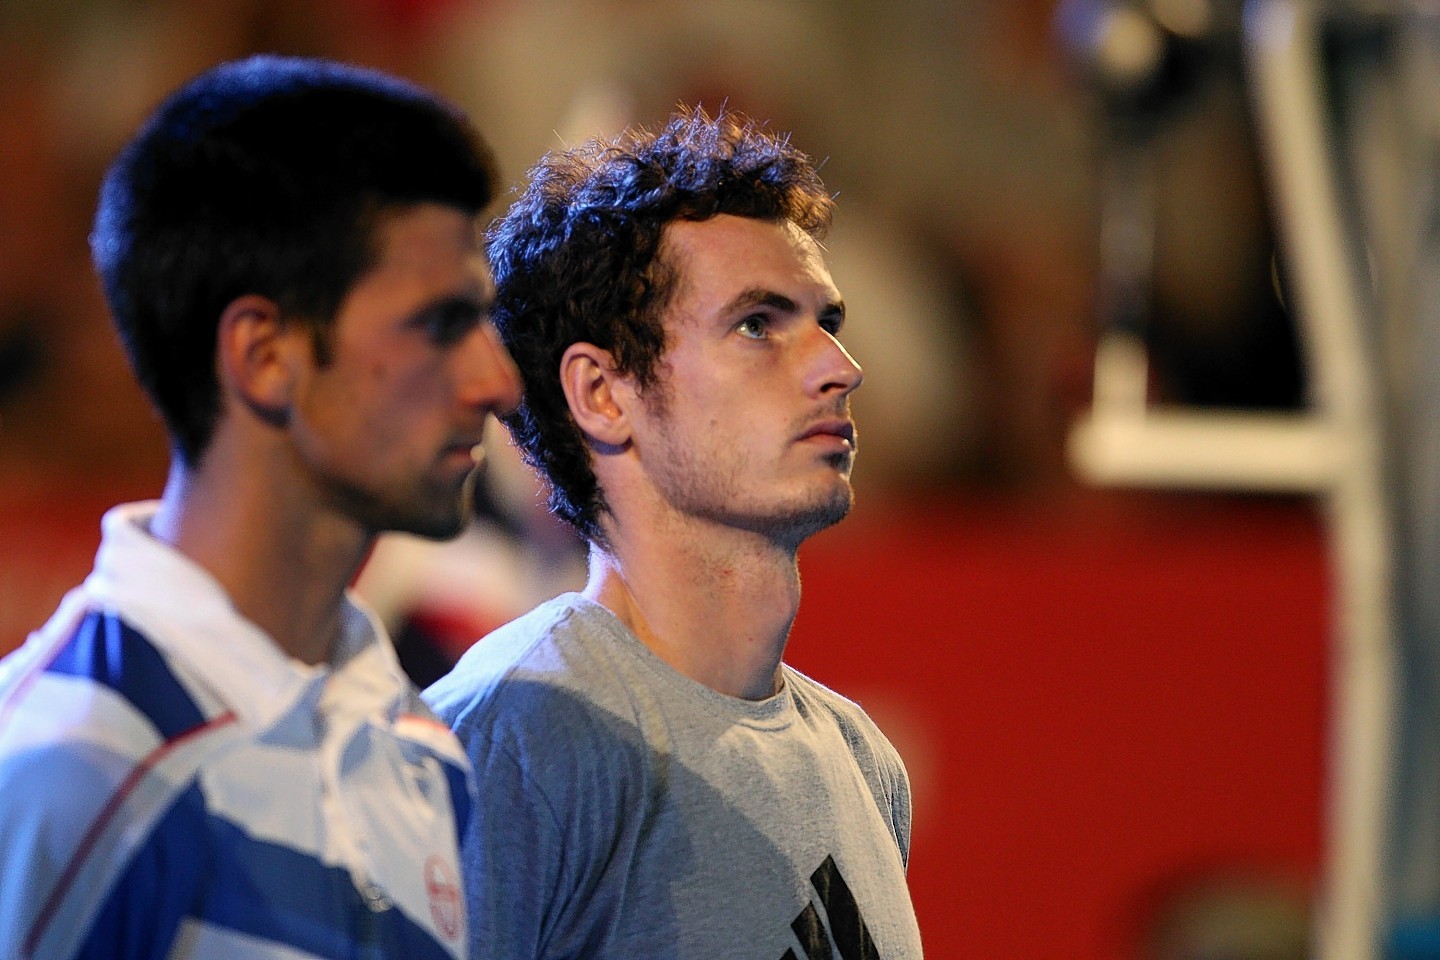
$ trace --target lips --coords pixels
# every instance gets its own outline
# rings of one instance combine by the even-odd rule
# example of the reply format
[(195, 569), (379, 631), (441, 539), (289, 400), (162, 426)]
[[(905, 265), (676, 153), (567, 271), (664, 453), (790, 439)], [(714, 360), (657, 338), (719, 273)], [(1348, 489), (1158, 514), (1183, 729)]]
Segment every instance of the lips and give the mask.
[(855, 446), (855, 430), (853, 422), (843, 419), (821, 421), (811, 426), (802, 433), (798, 439), (803, 441), (808, 439), (832, 437), (843, 441), (853, 450)]
[(471, 439), (467, 440), (459, 440), (446, 446), (443, 451), (445, 458), (458, 460), (463, 457), (469, 459), (475, 464), (481, 463), (484, 458), (484, 449), (479, 439)]

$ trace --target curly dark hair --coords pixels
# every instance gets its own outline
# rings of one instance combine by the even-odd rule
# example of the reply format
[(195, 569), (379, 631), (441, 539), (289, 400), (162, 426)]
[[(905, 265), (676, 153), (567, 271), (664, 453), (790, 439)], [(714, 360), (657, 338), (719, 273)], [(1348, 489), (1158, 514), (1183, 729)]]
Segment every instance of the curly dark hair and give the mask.
[(777, 223), (789, 221), (818, 241), (829, 227), (835, 205), (810, 158), (791, 145), (788, 135), (771, 132), (755, 120), (722, 108), (712, 120), (703, 109), (681, 106), (658, 131), (634, 127), (612, 141), (592, 140), (576, 148), (547, 154), (531, 169), (521, 197), (489, 229), (487, 246), (498, 289), (494, 320), (522, 375), (525, 389), (523, 403), (504, 420), (523, 456), (548, 481), (550, 509), (592, 542), (605, 542), (598, 517), (609, 508), (592, 469), (585, 439), (570, 413), (559, 377), (560, 359), (571, 344), (585, 341), (610, 352), (620, 372), (633, 376), (643, 389), (657, 388), (657, 370), (667, 343), (661, 317), (676, 287), (676, 270), (659, 255), (666, 226), (674, 221), (704, 221), (721, 213)]
[(166, 422), (174, 451), (187, 465), (196, 466), (209, 445), (221, 407), (214, 359), (219, 318), (226, 305), (244, 294), (259, 294), (275, 301), (287, 319), (310, 328), (320, 362), (326, 362), (330, 327), (344, 296), (377, 256), (376, 229), (389, 212), (432, 201), (475, 215), (491, 202), (496, 178), (492, 153), (460, 111), (423, 88), (373, 70), (323, 60), (263, 55), (221, 65), (192, 80), (162, 104), (114, 161), (103, 184), (90, 245), (113, 317), (136, 375)]

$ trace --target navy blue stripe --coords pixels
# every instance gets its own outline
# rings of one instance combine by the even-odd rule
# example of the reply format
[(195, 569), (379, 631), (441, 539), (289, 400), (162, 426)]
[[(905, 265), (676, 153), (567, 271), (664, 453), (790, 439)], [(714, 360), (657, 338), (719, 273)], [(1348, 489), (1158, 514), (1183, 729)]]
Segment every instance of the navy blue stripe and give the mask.
[(211, 816), (208, 831), (218, 869), (208, 883), (199, 917), (209, 922), (253, 936), (289, 944), (323, 956), (346, 957), (376, 956), (417, 958), (448, 958), (448, 952), (398, 907), (375, 912), (364, 901), (346, 869), (326, 865), (307, 853), (251, 837), (230, 821)]
[(157, 728), (164, 739), (168, 741), (203, 724), (206, 718), (183, 686), (174, 675), (157, 649), (142, 635), (117, 617), (94, 611), (87, 615), (47, 669), (48, 672), (87, 678), (110, 688), (125, 698)]
[(181, 922), (189, 913), (194, 896), (215, 869), (203, 840), (206, 816), (198, 789), (192, 786), (176, 802), (122, 873), (91, 926), (74, 960), (150, 960), (168, 955)]
[(448, 960), (449, 953), (399, 908), (371, 911), (354, 885), (347, 870), (326, 865), (306, 853), (251, 837), (236, 824), (207, 812), (201, 790), (192, 786), (163, 818), (121, 878), (89, 936), (84, 958), (164, 956), (181, 919), (187, 916), (246, 935), (337, 960), (382, 957)]

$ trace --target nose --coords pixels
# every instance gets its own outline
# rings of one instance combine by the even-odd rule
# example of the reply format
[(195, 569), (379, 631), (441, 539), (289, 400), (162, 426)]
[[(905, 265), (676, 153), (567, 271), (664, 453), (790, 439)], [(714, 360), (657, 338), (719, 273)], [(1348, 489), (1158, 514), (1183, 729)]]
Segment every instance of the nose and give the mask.
[(519, 373), (509, 353), (490, 324), (485, 322), (477, 329), (465, 358), (465, 372), (460, 389), (460, 400), (465, 406), (482, 409), (500, 416), (511, 413), (520, 403), (522, 387)]
[(818, 338), (815, 358), (811, 368), (809, 388), (819, 397), (828, 397), (832, 395), (847, 396), (863, 382), (863, 369), (834, 334), (817, 326)]

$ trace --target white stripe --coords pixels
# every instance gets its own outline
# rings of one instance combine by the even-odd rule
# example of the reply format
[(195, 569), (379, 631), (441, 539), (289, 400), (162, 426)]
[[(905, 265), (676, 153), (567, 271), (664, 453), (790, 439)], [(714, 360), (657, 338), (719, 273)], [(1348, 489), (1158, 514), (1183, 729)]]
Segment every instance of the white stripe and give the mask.
[(282, 733), (285, 723), (310, 719), (293, 715), (281, 723), (281, 730), (267, 733), (263, 742), (247, 741), (206, 766), (200, 775), (210, 814), (240, 824), (250, 837), (300, 851), (331, 865), (344, 863), (335, 851), (325, 850), (326, 825), (317, 799), (323, 795), (316, 752), (310, 743), (286, 743)]
[[(35, 887), (34, 916), (44, 909), (73, 859), (78, 858), (78, 868), (62, 891), (53, 913), (46, 919), (34, 955), (35, 960), (70, 957), (90, 931), (96, 915), (111, 892), (118, 875), (126, 869), (137, 848), (148, 840), (158, 819), (170, 808), (176, 795), (189, 787), (199, 766), (242, 733), (234, 723), (176, 743), (123, 799), (114, 792), (124, 787), (123, 775), (110, 791), (82, 790), (88, 797), (100, 797), (103, 802), (90, 819), (76, 823), (74, 843), (78, 846), (97, 823), (100, 829), (89, 848), (73, 850), (71, 857), (54, 865), (56, 872), (43, 887)], [(116, 800), (124, 800), (117, 810), (107, 806)], [(133, 762), (126, 774), (137, 769)]]
[(154, 725), (125, 698), (110, 688), (87, 677), (41, 672), (32, 677), (26, 689), (17, 692), (26, 709), (13, 709), (0, 733), (0, 753), (6, 756), (19, 755), (61, 743), (83, 743), (132, 764), (149, 753), (162, 742)]
[(169, 960), (316, 960), (317, 955), (274, 941), (255, 937), (193, 919), (188, 917), (182, 924), (169, 955)]

